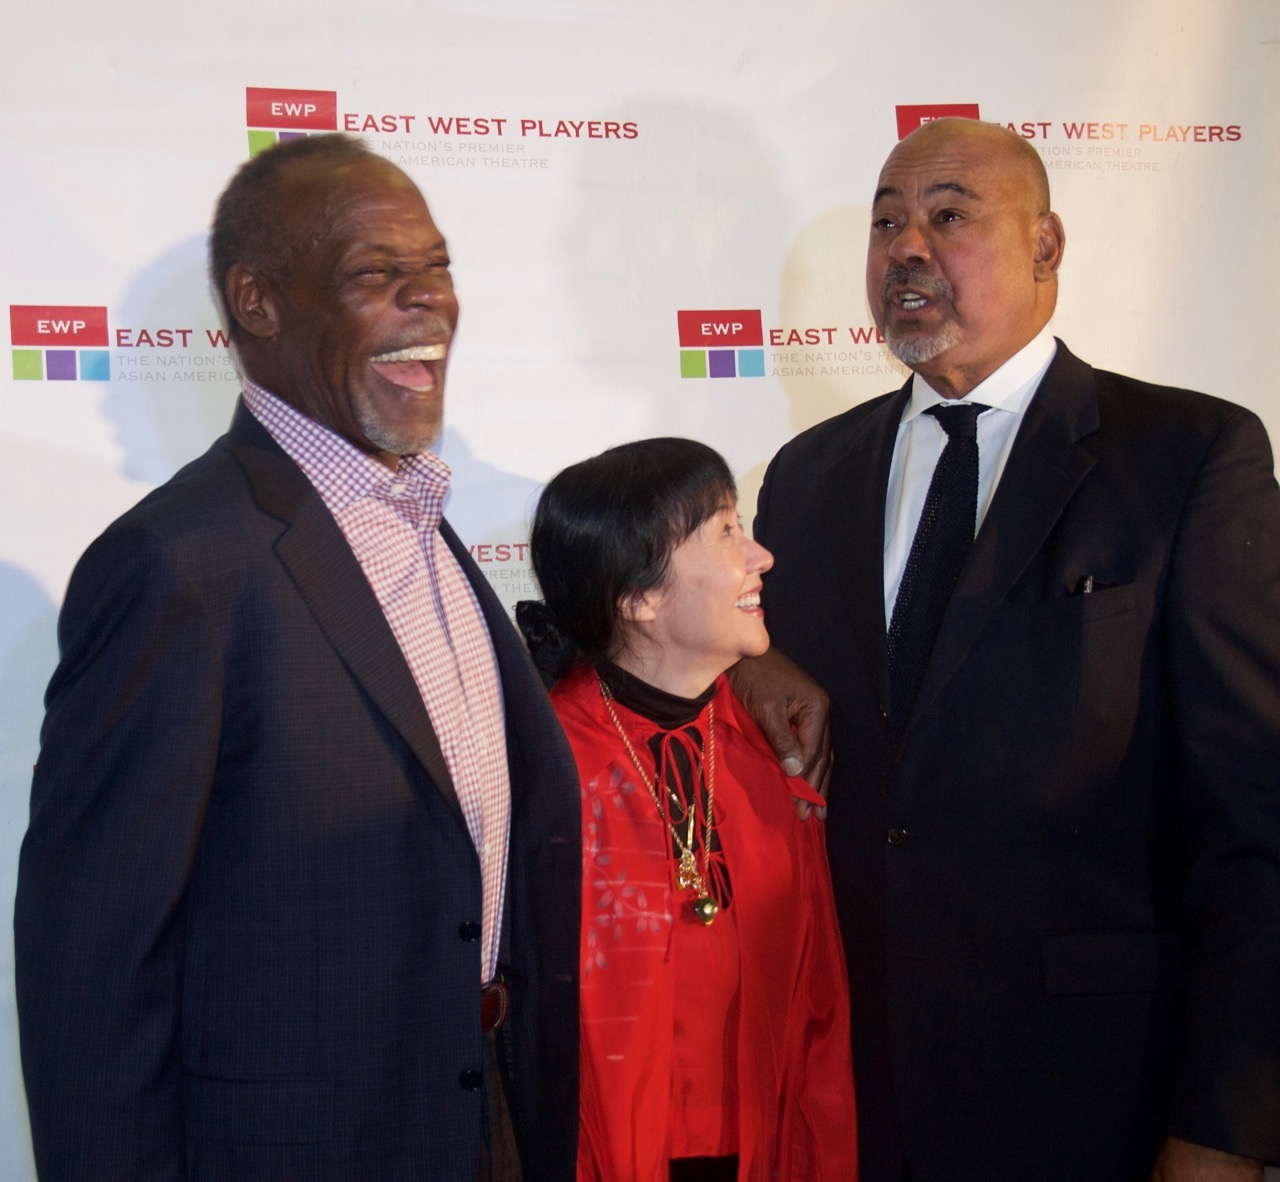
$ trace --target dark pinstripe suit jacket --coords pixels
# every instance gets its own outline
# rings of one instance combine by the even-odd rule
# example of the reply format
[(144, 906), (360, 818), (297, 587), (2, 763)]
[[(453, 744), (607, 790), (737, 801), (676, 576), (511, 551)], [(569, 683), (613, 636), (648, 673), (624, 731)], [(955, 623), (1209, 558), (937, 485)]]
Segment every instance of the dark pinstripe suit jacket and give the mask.
[[(41, 1179), (320, 1180), (475, 1179), (484, 1094), (463, 1084), (484, 1062), (478, 1014), (480, 869), (437, 742), (406, 663), (347, 543), (305, 477), (242, 407), (225, 438), (111, 526), (89, 549), (74, 573), (59, 624), (61, 660), (51, 684), (20, 869), (15, 925), (21, 1048)], [(536, 674), (492, 590), (446, 525), (443, 532), (475, 588), (492, 635), (503, 682), (512, 790), (512, 828), (503, 945), (514, 1009), (499, 1048), (514, 1092), (513, 1113), (528, 1179), (571, 1178), (576, 1140), (579, 805), (575, 766)]]

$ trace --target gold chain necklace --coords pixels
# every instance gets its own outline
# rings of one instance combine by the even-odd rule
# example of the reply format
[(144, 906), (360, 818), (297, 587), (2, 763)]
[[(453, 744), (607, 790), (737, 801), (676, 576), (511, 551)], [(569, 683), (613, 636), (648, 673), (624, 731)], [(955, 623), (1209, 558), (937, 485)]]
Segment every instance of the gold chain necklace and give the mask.
[[(696, 774), (692, 786), (691, 799), (685, 807), (688, 817), (687, 832), (683, 838), (663, 807), (658, 791), (643, 767), (614, 707), (610, 690), (597, 671), (597, 682), (607, 711), (637, 772), (650, 795), (661, 819), (670, 833), (678, 855), (676, 877), (678, 887), (695, 891), (694, 912), (703, 923), (708, 925), (713, 922), (720, 907), (710, 891), (710, 850), (714, 824), (713, 803), (714, 797), (715, 747), (714, 734), (714, 703), (708, 703), (708, 731), (705, 781), (707, 786), (706, 822), (703, 844), (703, 866), (699, 869), (694, 851), (694, 840), (696, 813)], [(667, 792), (675, 804), (682, 803), (669, 786)]]

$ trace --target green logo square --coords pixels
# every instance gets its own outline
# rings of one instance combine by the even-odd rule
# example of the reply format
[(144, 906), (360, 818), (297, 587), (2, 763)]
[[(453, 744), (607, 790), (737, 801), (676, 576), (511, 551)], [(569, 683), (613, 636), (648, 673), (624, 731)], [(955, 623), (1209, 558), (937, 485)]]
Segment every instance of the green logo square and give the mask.
[(680, 354), (680, 370), (682, 378), (707, 378), (707, 355), (705, 350), (682, 350)]
[(248, 137), (250, 159), (262, 151), (275, 145), (277, 138), (276, 132), (268, 130), (248, 130)]
[(18, 380), (43, 380), (43, 352), (38, 349), (13, 349), (13, 379)]

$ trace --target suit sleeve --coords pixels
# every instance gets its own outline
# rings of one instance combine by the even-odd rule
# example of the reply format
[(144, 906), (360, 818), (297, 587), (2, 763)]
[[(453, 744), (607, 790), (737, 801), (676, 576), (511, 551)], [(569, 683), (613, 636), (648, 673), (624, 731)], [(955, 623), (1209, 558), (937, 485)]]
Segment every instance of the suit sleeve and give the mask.
[(47, 711), (32, 792), (30, 825), (21, 851), (15, 918), (16, 982), (22, 1056), (37, 1164), (42, 1182), (180, 1179), (184, 1173), (180, 1021), (182, 1001), (186, 889), (214, 776), (220, 731), (220, 671), (207, 613), (195, 586), (164, 543), (146, 531), (116, 527), (92, 546), (74, 572), (59, 623), (60, 661), (46, 696)]
[(1188, 979), (1188, 1024), (1170, 1131), (1190, 1141), (1272, 1161), (1280, 1160), (1280, 810), (1280, 499), (1265, 431), (1255, 416), (1243, 411), (1228, 420), (1209, 449), (1185, 506), (1171, 557), (1165, 643), (1183, 773), (1180, 788), (1189, 863), (1185, 900)]

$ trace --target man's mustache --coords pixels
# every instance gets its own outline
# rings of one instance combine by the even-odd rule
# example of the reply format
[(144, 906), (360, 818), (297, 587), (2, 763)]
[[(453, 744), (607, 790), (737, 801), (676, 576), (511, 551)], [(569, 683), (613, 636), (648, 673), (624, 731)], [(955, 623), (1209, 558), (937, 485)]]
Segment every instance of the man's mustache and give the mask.
[(950, 301), (954, 293), (952, 285), (943, 277), (932, 275), (924, 265), (905, 266), (894, 264), (887, 269), (882, 285), (882, 299), (888, 301), (890, 289), (896, 287), (909, 287), (932, 298)]

